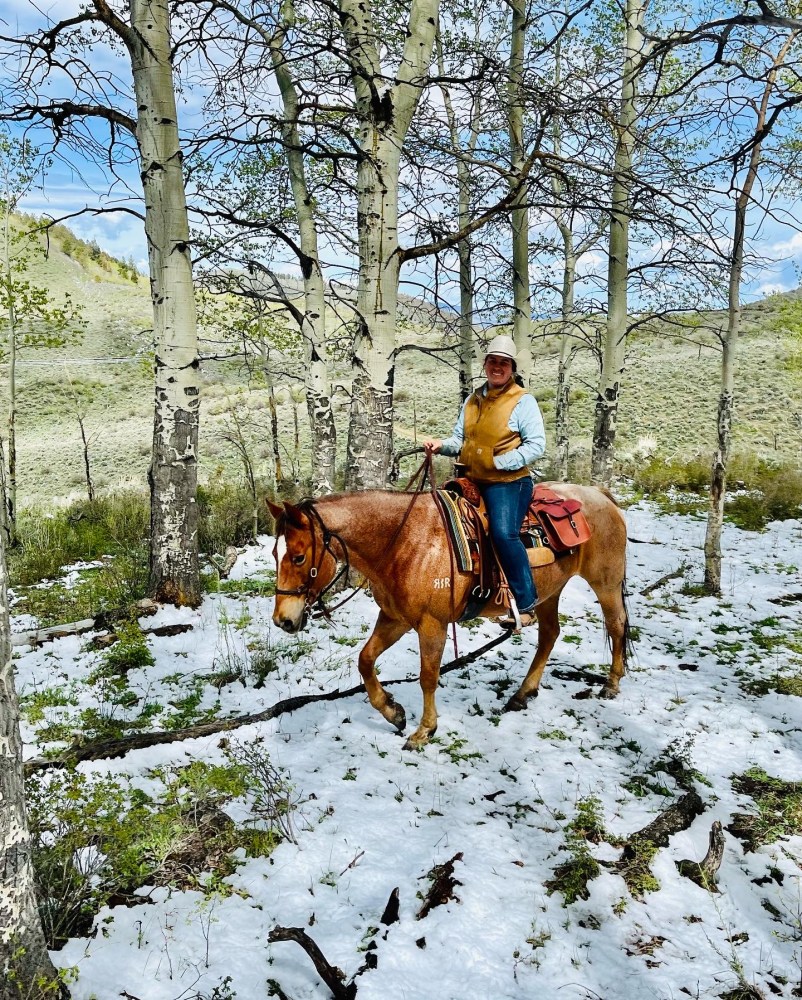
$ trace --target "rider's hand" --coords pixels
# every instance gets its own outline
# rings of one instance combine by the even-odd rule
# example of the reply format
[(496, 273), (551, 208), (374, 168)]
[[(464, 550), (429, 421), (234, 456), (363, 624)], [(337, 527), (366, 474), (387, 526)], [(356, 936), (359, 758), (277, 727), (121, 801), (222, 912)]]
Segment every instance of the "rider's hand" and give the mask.
[(423, 443), (425, 449), (427, 453), (436, 454), (440, 452), (442, 445), (442, 440), (438, 439), (426, 439)]

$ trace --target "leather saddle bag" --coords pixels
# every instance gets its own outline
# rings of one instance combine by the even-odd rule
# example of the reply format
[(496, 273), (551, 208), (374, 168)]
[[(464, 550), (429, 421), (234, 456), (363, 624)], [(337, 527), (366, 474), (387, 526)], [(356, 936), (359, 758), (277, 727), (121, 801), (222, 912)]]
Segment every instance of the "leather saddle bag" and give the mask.
[(536, 487), (529, 513), (542, 527), (550, 544), (556, 552), (569, 550), (589, 540), (591, 536), (591, 529), (581, 509), (581, 503), (575, 500), (561, 497), (549, 488), (538, 485)]

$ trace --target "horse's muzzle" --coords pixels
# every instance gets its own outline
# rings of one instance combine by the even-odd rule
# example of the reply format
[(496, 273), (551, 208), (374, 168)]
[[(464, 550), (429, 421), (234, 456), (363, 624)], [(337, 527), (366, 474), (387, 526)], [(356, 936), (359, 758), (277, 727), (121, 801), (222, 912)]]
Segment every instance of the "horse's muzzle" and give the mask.
[(289, 634), (294, 634), (301, 631), (306, 626), (308, 617), (305, 609), (303, 609), (299, 616), (295, 617), (286, 613), (282, 614), (275, 613), (273, 617), (274, 624)]

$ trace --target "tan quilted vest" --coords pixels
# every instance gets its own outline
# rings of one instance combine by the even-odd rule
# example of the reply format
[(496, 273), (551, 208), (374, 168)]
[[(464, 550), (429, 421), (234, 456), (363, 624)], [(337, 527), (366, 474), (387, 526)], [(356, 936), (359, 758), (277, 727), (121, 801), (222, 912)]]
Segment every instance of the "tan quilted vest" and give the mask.
[(527, 466), (514, 471), (504, 471), (496, 469), (493, 463), (493, 457), (512, 450), (521, 444), (521, 436), (510, 429), (508, 425), (513, 410), (526, 391), (512, 380), (501, 389), (489, 389), (485, 397), (480, 389), (473, 393), (466, 404), (464, 415), (464, 441), (458, 460), (466, 469), (466, 475), (479, 484), (514, 481), (530, 475)]

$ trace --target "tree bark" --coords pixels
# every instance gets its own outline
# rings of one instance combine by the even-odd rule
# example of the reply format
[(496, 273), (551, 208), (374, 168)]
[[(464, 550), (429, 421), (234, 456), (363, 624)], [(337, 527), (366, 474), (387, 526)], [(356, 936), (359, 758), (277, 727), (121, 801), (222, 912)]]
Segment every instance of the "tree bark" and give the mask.
[(270, 931), (267, 942), (272, 943), (287, 941), (294, 941), (307, 953), (319, 975), (328, 988), (335, 1000), (352, 1000), (356, 995), (357, 987), (354, 981), (346, 983), (343, 971), (329, 962), (314, 940), (301, 928), (288, 927), (277, 925)]
[(715, 884), (718, 877), (718, 872), (722, 863), (725, 843), (723, 830), (720, 821), (716, 820), (711, 827), (708, 843), (708, 850), (700, 863), (692, 859), (684, 859), (676, 863), (679, 873), (711, 892), (719, 892)]
[(340, 0), (340, 15), (351, 67), (352, 83), (361, 122), (359, 140), (360, 156), (357, 174), (359, 273), (357, 296), (358, 329), (352, 357), (353, 379), (345, 485), (352, 489), (381, 488), (387, 484), (393, 452), (392, 441), (394, 362), (400, 263), (398, 237), (398, 194), (401, 150), (431, 61), (440, 0), (412, 0), (403, 55), (391, 87), (385, 85), (386, 75), (379, 57), (380, 38), (375, 27), (371, 6), (364, 0)]
[(17, 325), (13, 294), (13, 279), (11, 259), (11, 212), (12, 200), (8, 191), (4, 203), (4, 276), (8, 291), (7, 315), (8, 329), (8, 402), (7, 425), (7, 451), (8, 473), (4, 477), (3, 502), (5, 507), (4, 514), (4, 525), (9, 546), (15, 544), (17, 539), (16, 522), (16, 495), (17, 491), (16, 474), (16, 363)]
[[(517, 369), (526, 385), (532, 373), (531, 338), (531, 295), (529, 265), (529, 228), (528, 189), (526, 185), (520, 185), (514, 198), (511, 213), (512, 247), (513, 333), (517, 351)], [(524, 113), (523, 74), (527, 26), (526, 0), (510, 0), (512, 15), (507, 91), (508, 126), (510, 147), (510, 187), (518, 186), (525, 159), (524, 136)]]
[[(458, 358), (459, 398), (460, 406), (473, 392), (473, 364), (474, 342), (473, 319), (474, 308), (472, 254), (471, 237), (467, 237), (458, 244), (460, 307), (457, 350)], [(440, 86), (448, 123), (452, 148), (456, 159), (458, 208), (458, 230), (466, 229), (471, 221), (471, 178), (468, 164), (463, 156), (459, 127), (448, 87), (442, 82)], [(479, 108), (474, 106), (467, 146), (468, 155), (473, 155), (479, 135)], [(447, 77), (440, 36), (438, 32), (437, 43), (438, 74), (442, 81)]]
[(301, 334), (304, 342), (306, 366), (305, 380), (311, 437), (311, 477), (313, 495), (320, 495), (332, 492), (335, 484), (336, 458), (336, 432), (331, 401), (326, 338), (325, 283), (320, 265), (317, 230), (312, 197), (307, 186), (303, 147), (298, 127), (299, 99), (284, 50), (285, 35), (288, 25), (295, 17), (293, 3), (288, 1), (281, 9), (282, 27), (269, 39), (270, 53), (284, 108), (283, 137), (299, 232), (300, 262), (304, 287), (304, 312), (301, 324)]
[(197, 464), (200, 388), (196, 317), (186, 202), (172, 70), (169, 11), (165, 0), (131, 0), (130, 27), (109, 13), (104, 1), (94, 0), (100, 15), (122, 37), (130, 54), (138, 113), (136, 130), (145, 203), (145, 219), (154, 321), (155, 359), (155, 404), (152, 460), (149, 475), (151, 494), (150, 596), (158, 601), (195, 607), (201, 600), (198, 557)]
[(609, 485), (612, 475), (620, 389), (624, 367), (628, 312), (629, 234), (633, 155), (637, 114), (637, 75), (644, 44), (643, 25), (645, 0), (626, 0), (626, 36), (621, 97), (614, 158), (610, 219), (608, 267), (607, 317), (600, 379), (596, 402), (592, 452), (592, 482)]
[(558, 219), (558, 227), (562, 235), (564, 252), (561, 315), (562, 334), (560, 340), (555, 407), (555, 456), (558, 480), (568, 481), (569, 476), (570, 433), (569, 428), (570, 393), (570, 372), (574, 355), (572, 330), (577, 260), (573, 244), (573, 233), (569, 225), (562, 219)]
[(85, 429), (83, 417), (79, 412), (77, 415), (83, 446), (84, 467), (88, 501), (91, 503), (95, 497), (94, 487), (91, 476), (89, 445)]
[(0, 1000), (17, 1000), (21, 997), (40, 998), (45, 991), (41, 984), (50, 984), (54, 989), (58, 982), (57, 973), (48, 954), (35, 896), (31, 841), (26, 818), (21, 741), (19, 729), (19, 713), (12, 666), (4, 538), (0, 532), (0, 853), (0, 995)]
[[(740, 292), (744, 261), (747, 213), (761, 161), (762, 138), (757, 138), (752, 147), (747, 171), (741, 190), (736, 197), (733, 238), (729, 276), (727, 326), (722, 345), (721, 388), (717, 411), (717, 446), (712, 461), (710, 499), (704, 546), (705, 561), (704, 586), (708, 593), (717, 595), (721, 594), (721, 537), (726, 493), (728, 465), (731, 446), (736, 357), (741, 315)], [(797, 32), (791, 32), (774, 59), (764, 89), (756, 117), (754, 136), (761, 137), (765, 126), (769, 103), (778, 72), (796, 37)]]
[(262, 355), (263, 371), (268, 397), (268, 405), (271, 433), (271, 440), (274, 463), (276, 489), (279, 489), (284, 480), (283, 470), (281, 461), (278, 425), (277, 403), (272, 373), (269, 368), (267, 353), (263, 343)]

